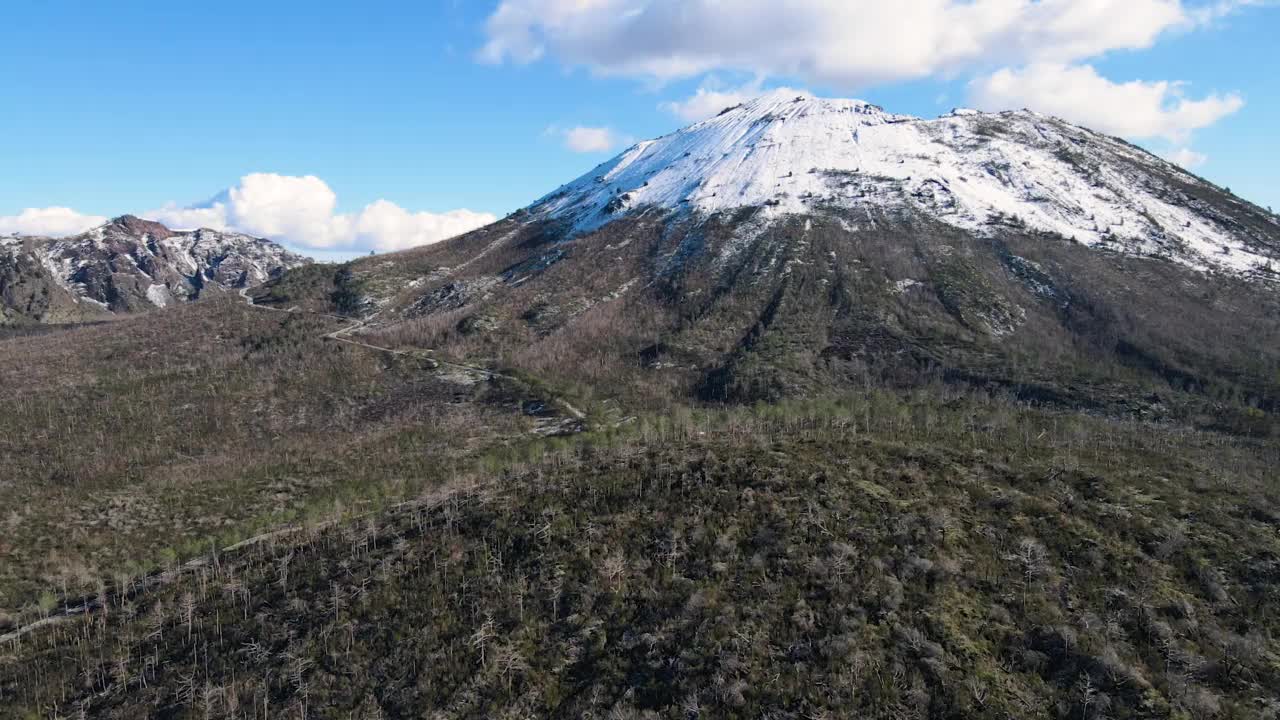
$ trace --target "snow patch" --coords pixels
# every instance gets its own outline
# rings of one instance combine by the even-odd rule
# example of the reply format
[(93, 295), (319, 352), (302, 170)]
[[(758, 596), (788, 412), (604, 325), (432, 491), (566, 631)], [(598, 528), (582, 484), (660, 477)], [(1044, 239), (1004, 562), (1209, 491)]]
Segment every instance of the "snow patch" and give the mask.
[(761, 221), (828, 208), (859, 211), (872, 229), (883, 210), (916, 210), (958, 228), (988, 235), (1009, 224), (1131, 254), (1164, 256), (1195, 268), (1247, 272), (1266, 265), (1267, 260), (1206, 214), (1194, 209), (1195, 202), (1165, 177), (1186, 185), (1204, 185), (1198, 178), (1123, 142), (1029, 111), (990, 114), (961, 108), (933, 121), (893, 114), (863, 101), (822, 99), (777, 92), (672, 134), (637, 145), (532, 205), (532, 215), (569, 221), (574, 232), (589, 232), (632, 210), (651, 206), (678, 213), (711, 214), (746, 207), (759, 207)]
[(166, 286), (153, 284), (146, 289), (146, 298), (153, 304), (160, 308), (164, 308), (171, 302), (172, 298), (170, 291)]
[(632, 278), (616, 289), (608, 296), (606, 300), (609, 301), (617, 300), (629, 291), (639, 280), (639, 278)]
[(17, 238), (19, 242), (32, 241), (32, 253), (58, 284), (70, 293), (77, 302), (83, 301), (107, 308), (101, 296), (101, 284), (91, 279), (86, 283), (75, 278), (101, 278), (111, 275), (129, 276), (132, 280), (128, 285), (146, 289), (138, 294), (159, 308), (169, 305), (207, 285), (215, 285), (229, 288), (258, 285), (268, 280), (275, 271), (296, 267), (310, 261), (271, 242), (238, 233), (203, 230), (170, 233), (162, 238), (156, 235), (164, 227), (149, 224), (145, 232), (138, 231), (136, 218), (125, 217), (78, 235), (58, 239), (42, 238)]

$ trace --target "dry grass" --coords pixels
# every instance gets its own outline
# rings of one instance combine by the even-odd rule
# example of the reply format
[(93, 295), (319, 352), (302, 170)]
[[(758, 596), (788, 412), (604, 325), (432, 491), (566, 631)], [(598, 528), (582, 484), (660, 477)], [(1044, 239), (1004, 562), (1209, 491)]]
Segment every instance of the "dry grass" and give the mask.
[(256, 311), (229, 297), (113, 323), (0, 341), (0, 386), (6, 389), (0, 420), (0, 546), (0, 608), (16, 609), (31, 603), (43, 589), (88, 590), (96, 580), (128, 568), (135, 572), (315, 511), (345, 499), (418, 492), (448, 473), (449, 463), (500, 440), (530, 430), (516, 403), (486, 385), (460, 386), (442, 380), (418, 363), (319, 339), (342, 324), (338, 320)]
[(0, 656), (0, 701), (14, 712), (79, 712), (91, 718), (245, 716), (264, 706), (269, 717), (688, 717), (696, 705), (699, 717), (1034, 718), (1168, 717), (1243, 720), (1275, 711), (1277, 614), (1275, 446), (1174, 428), (1052, 413), (957, 396), (871, 392), (833, 401), (645, 417), (622, 434), (600, 432), (496, 462), (484, 473), (459, 473), (460, 485), (385, 511), (233, 551), (147, 592), (108, 596), (105, 611), (33, 632)]

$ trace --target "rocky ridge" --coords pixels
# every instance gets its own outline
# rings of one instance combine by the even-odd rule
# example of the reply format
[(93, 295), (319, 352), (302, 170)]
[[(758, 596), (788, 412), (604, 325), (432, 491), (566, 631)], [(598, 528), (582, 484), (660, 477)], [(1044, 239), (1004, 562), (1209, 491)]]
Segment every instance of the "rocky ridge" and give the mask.
[(87, 232), (65, 238), (11, 237), (0, 239), (0, 295), (7, 318), (46, 321), (76, 320), (108, 313), (133, 312), (196, 299), (208, 288), (238, 289), (259, 285), (289, 269), (308, 263), (308, 259), (290, 252), (274, 242), (239, 233), (204, 229), (175, 232), (162, 224), (124, 215)]

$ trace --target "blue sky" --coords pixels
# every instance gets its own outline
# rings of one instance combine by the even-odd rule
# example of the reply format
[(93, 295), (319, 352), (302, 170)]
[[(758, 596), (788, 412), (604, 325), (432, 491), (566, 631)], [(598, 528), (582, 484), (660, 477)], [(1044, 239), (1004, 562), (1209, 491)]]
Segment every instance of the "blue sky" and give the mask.
[[(67, 2), (9, 3), (0, 40), (0, 230), (29, 232), (46, 216), (28, 209), (69, 208), (46, 232), (125, 212), (144, 213), (167, 208), (170, 224), (218, 223), (276, 237), (300, 248), (348, 252), (405, 247), (519, 208), (594, 166), (631, 140), (667, 133), (699, 115), (693, 107), (679, 105), (703, 89), (709, 105), (782, 84), (825, 95), (862, 97), (896, 112), (932, 116), (961, 105), (1030, 106), (1129, 137), (1195, 166), (1195, 171), (1259, 204), (1280, 207), (1276, 38), (1280, 36), (1280, 7), (1254, 1), (1077, 0), (905, 0), (887, 15), (884, 2), (805, 0), (780, 17), (773, 1), (543, 0), (329, 3), (225, 1), (214, 6), (122, 0), (110, 3)], [(260, 210), (298, 203), (277, 217)], [(485, 215), (445, 215), (462, 207)]]

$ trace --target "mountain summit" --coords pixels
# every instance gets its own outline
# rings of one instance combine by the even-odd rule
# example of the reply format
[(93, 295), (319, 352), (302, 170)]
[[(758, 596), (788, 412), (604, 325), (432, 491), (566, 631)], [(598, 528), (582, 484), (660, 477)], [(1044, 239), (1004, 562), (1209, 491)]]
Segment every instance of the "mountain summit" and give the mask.
[(1274, 237), (1280, 230), (1280, 219), (1232, 198), (1216, 205), (1205, 202), (1205, 195), (1221, 192), (1197, 177), (1126, 142), (1029, 111), (988, 114), (962, 109), (931, 121), (892, 113), (859, 100), (831, 100), (779, 91), (725, 111), (718, 116), (653, 141), (642, 142), (536, 203), (532, 211), (541, 217), (570, 219), (578, 231), (593, 229), (630, 210), (647, 207), (708, 213), (760, 206), (769, 218), (825, 210), (919, 212), (958, 228), (989, 234), (993, 226), (1017, 223), (1029, 230), (1056, 234), (1091, 247), (1104, 247), (1138, 255), (1163, 255), (1193, 267), (1255, 273), (1275, 257)]
[(92, 318), (108, 312), (131, 312), (196, 299), (210, 285), (226, 289), (248, 288), (262, 283), (286, 270), (310, 262), (270, 241), (237, 233), (203, 229), (176, 232), (158, 223), (126, 214), (79, 235), (63, 238), (0, 238), (0, 320), (72, 321)]
[(1028, 401), (1185, 417), (1207, 403), (1230, 397), (1248, 426), (1248, 408), (1280, 408), (1280, 274), (1280, 219), (1127, 142), (1033, 112), (982, 113), (961, 110), (931, 121), (893, 114), (868, 103), (774, 93), (653, 141), (642, 142), (500, 222), (444, 243), (352, 263), (329, 281), (308, 272), (268, 284), (260, 299), (363, 316), (369, 333), (388, 332), (385, 342), (432, 349), (463, 362), (499, 360), (543, 376), (585, 366), (623, 393), (673, 392), (711, 402), (768, 401), (884, 382), (911, 387), (938, 382), (1003, 388)]

